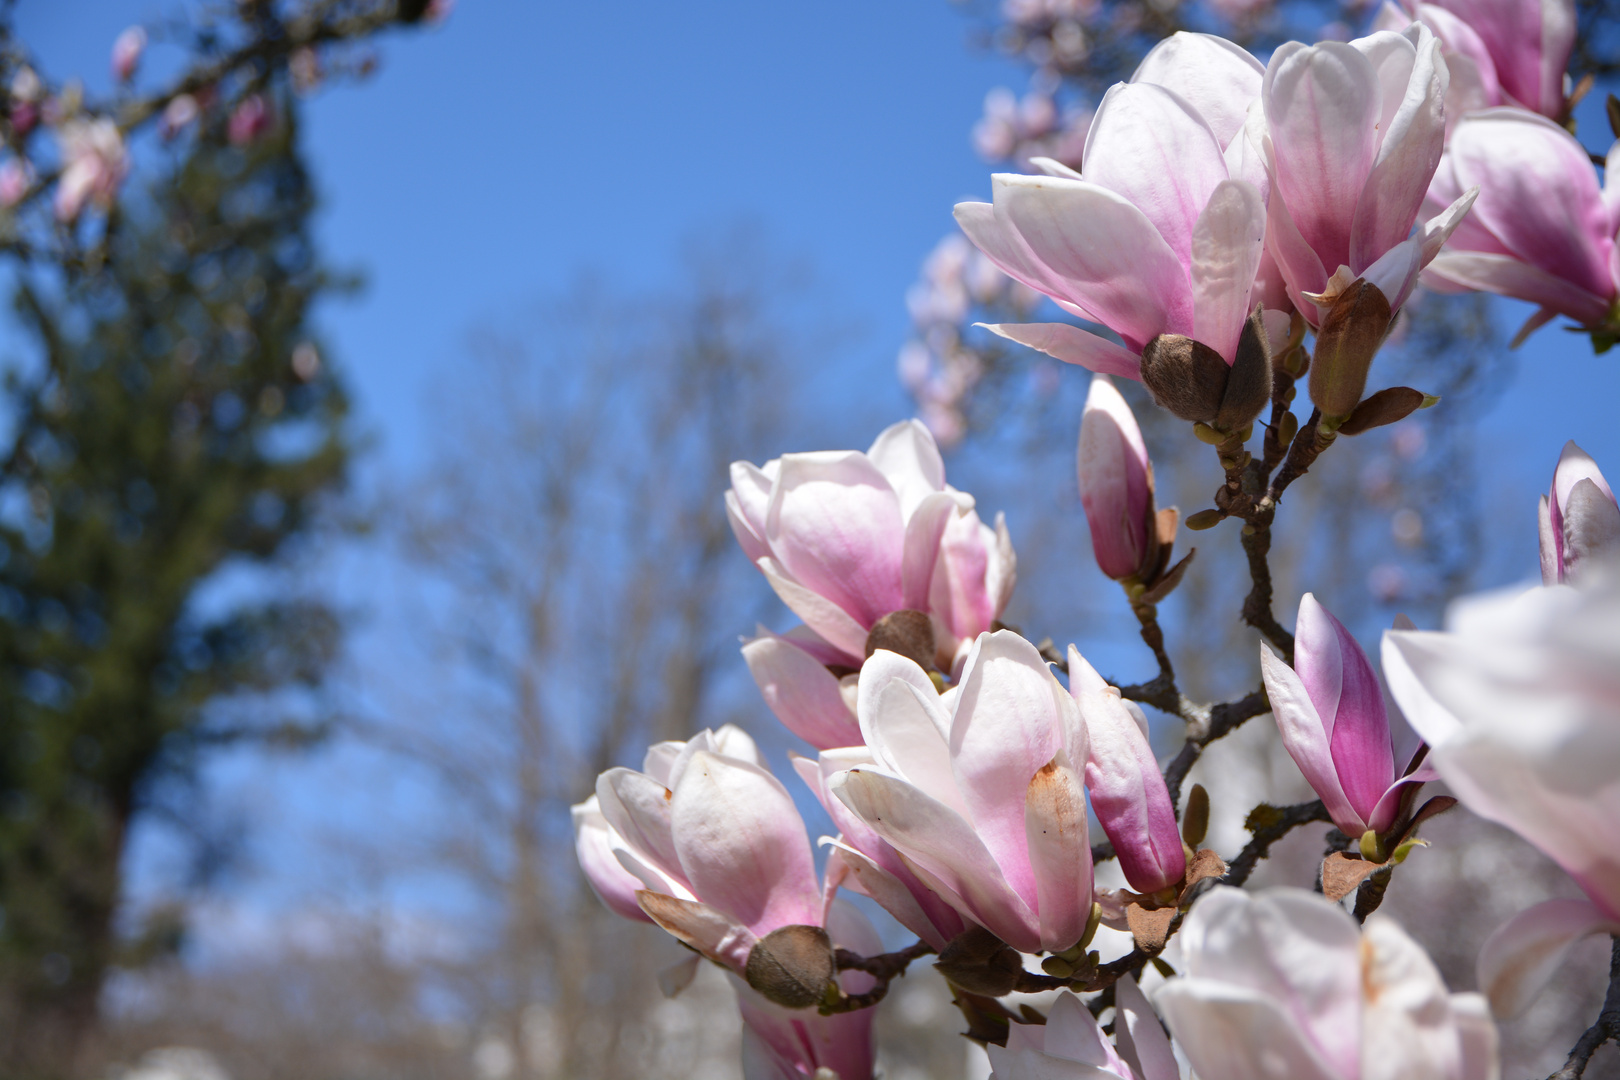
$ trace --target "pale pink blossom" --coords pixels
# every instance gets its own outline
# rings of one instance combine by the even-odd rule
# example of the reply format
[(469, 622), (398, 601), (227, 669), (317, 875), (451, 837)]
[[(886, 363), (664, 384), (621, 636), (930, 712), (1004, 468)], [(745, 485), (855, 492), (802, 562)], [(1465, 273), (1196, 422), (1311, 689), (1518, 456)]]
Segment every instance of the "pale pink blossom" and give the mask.
[(1085, 781), (1093, 810), (1111, 842), (1128, 884), (1139, 893), (1152, 894), (1179, 883), (1186, 875), (1185, 851), (1168, 791), (1150, 745), (1145, 716), (1135, 703), (1124, 700), (1071, 645), (1068, 651), (1069, 686), (1089, 738)]
[(1374, 912), (1362, 928), (1339, 906), (1316, 894), (1293, 888), (1276, 888), (1255, 894), (1222, 885), (1196, 902), (1177, 936), (1182, 950), (1181, 976), (1168, 981), (1155, 997), (1175, 1040), (1201, 1080), (1496, 1080), (1498, 1037), (1483, 998), (1476, 993), (1450, 994), (1428, 955), (1390, 917)]
[(1286, 43), (1274, 52), (1264, 78), (1261, 113), (1253, 117), (1248, 135), (1261, 149), (1271, 180), (1267, 241), (1296, 308), (1315, 327), (1340, 290), (1362, 277), (1377, 287), (1395, 311), (1406, 301), (1422, 267), (1431, 261), (1468, 209), (1472, 193), (1464, 193), (1412, 235), (1427, 190), (1441, 157), (1445, 135), (1444, 99), (1449, 81), (1437, 38), (1420, 23), (1399, 34), (1384, 30), (1350, 42)]
[(1065, 323), (1005, 324), (989, 327), (996, 333), (1094, 371), (1140, 379), (1141, 349), (1159, 334), (1190, 335), (1232, 362), (1246, 317), (1266, 235), (1264, 199), (1255, 185), (1230, 169), (1223, 147), (1209, 121), (1182, 95), (1150, 82), (1118, 84), (1106, 93), (1087, 136), (1083, 174), (1045, 159), (1036, 162), (1052, 176), (995, 175), (992, 203), (959, 203), (955, 216), (968, 237), (1009, 275), (1049, 297), (1068, 313), (1105, 326), (1123, 338), (1123, 346)]
[(255, 142), (270, 130), (274, 120), (273, 109), (262, 94), (252, 94), (240, 102), (233, 111), (227, 124), (227, 137), (234, 146), (246, 146)]
[(0, 168), (0, 207), (9, 208), (16, 205), (27, 192), (34, 180), (34, 171), (26, 160), (18, 157), (9, 157)]
[(1576, 21), (1574, 0), (1437, 0), (1433, 3), (1407, 3), (1401, 7), (1387, 0), (1379, 13), (1379, 27), (1400, 30), (1414, 20), (1424, 23), (1440, 39), (1453, 86), (1446, 107), (1459, 106), (1459, 112), (1504, 105), (1530, 110), (1557, 121), (1565, 114), (1565, 73), (1575, 41)]
[(803, 626), (780, 636), (759, 626), (755, 637), (745, 642), (741, 652), (767, 705), (786, 728), (819, 750), (858, 745), (862, 740), (854, 706), (856, 674), (834, 675), (827, 665), (841, 661), (842, 655)]
[(193, 95), (181, 94), (171, 100), (164, 110), (159, 123), (160, 134), (165, 139), (171, 139), (197, 119), (201, 111), (199, 103)]
[(131, 26), (119, 34), (114, 43), (111, 55), (111, 67), (114, 77), (120, 82), (128, 82), (133, 78), (148, 42), (146, 31), (141, 26)]
[(1180, 1072), (1171, 1045), (1151, 1007), (1131, 976), (1125, 975), (1115, 985), (1115, 1032), (1112, 1044), (1086, 1006), (1071, 991), (1064, 991), (1050, 1009), (1045, 1025), (1010, 1023), (1006, 1046), (986, 1046), (995, 1080), (1180, 1080)]
[(1322, 801), (1340, 832), (1356, 840), (1369, 831), (1381, 837), (1396, 823), (1406, 785), (1436, 778), (1429, 767), (1397, 771), (1397, 762), (1381, 687), (1364, 652), (1342, 624), (1308, 592), (1299, 603), (1293, 668), (1262, 644), (1261, 661), (1263, 680), (1284, 745)]
[(77, 118), (63, 122), (57, 131), (63, 165), (55, 196), (55, 214), (59, 221), (67, 222), (76, 219), (88, 201), (104, 208), (110, 205), (130, 166), (124, 141), (115, 123), (107, 118)]
[(1514, 1015), (1534, 998), (1578, 937), (1595, 932), (1620, 933), (1620, 584), (1612, 565), (1589, 568), (1577, 589), (1564, 585), (1541, 586), (1517, 595), (1490, 595), (1458, 601), (1448, 613), (1448, 632), (1389, 631), (1383, 640), (1384, 667), (1393, 695), (1414, 728), (1432, 745), (1431, 763), (1460, 800), (1477, 814), (1514, 830), (1562, 866), (1586, 892), (1589, 901), (1558, 901), (1533, 907), (1504, 926), (1486, 944), (1480, 956), (1480, 983), (1500, 1015)]
[(1549, 494), (1541, 498), (1539, 510), (1541, 566), (1544, 584), (1551, 585), (1578, 580), (1590, 566), (1620, 555), (1620, 509), (1614, 493), (1593, 459), (1572, 441), (1565, 444), (1555, 471)]
[(901, 853), (920, 879), (965, 917), (1020, 951), (1065, 950), (1081, 939), (1092, 907), (1092, 874), (1082, 770), (1088, 757), (1086, 733), (1074, 701), (1053, 676), (1035, 647), (1011, 631), (980, 635), (969, 653), (958, 685), (942, 695), (917, 663), (885, 650), (876, 651), (861, 670), (858, 709), (862, 732), (875, 764), (854, 766), (829, 778), (827, 788), (866, 826)]
[(789, 454), (759, 467), (741, 461), (733, 463), (726, 507), (733, 530), (747, 557), (758, 566), (784, 603), (833, 649), (843, 666), (859, 667), (869, 630), (884, 616), (904, 609), (931, 615), (941, 667), (949, 671), (957, 651), (996, 620), (1008, 601), (1016, 578), (1016, 559), (1001, 515), (993, 529), (981, 523), (972, 497), (945, 484), (944, 465), (932, 436), (922, 423), (909, 420), (886, 429), (866, 452), (836, 451)]
[(1611, 321), (1620, 287), (1616, 263), (1615, 235), (1620, 223), (1620, 169), (1610, 169), (1602, 187), (1584, 147), (1564, 129), (1546, 119), (1518, 109), (1500, 108), (1467, 115), (1457, 124), (1429, 190), (1426, 214), (1468, 188), (1480, 191), (1472, 211), (1427, 270), (1426, 277), (1440, 287), (1478, 289), (1535, 303), (1540, 308), (1520, 331), (1518, 340), (1559, 314), (1589, 328)]

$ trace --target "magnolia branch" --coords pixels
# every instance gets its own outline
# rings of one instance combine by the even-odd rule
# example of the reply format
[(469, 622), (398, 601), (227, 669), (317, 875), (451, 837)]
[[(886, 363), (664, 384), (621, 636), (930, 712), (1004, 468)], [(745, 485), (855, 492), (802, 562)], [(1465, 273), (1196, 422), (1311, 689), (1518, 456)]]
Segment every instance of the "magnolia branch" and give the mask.
[(1620, 1044), (1620, 935), (1613, 939), (1610, 968), (1610, 982), (1598, 1020), (1581, 1036), (1561, 1069), (1550, 1076), (1547, 1080), (1577, 1080), (1582, 1077), (1593, 1056), (1603, 1044), (1612, 1040)]

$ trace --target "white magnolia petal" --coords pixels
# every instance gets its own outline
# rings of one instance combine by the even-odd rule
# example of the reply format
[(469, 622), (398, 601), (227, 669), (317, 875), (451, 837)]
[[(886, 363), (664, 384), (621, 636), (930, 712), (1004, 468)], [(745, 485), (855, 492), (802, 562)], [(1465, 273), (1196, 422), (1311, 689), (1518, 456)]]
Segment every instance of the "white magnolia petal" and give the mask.
[(1250, 297), (1265, 247), (1266, 208), (1258, 190), (1246, 180), (1224, 180), (1216, 186), (1192, 231), (1190, 276), (1194, 300), (1194, 338), (1230, 360), (1235, 357), (1238, 339), (1250, 309)]
[(1478, 960), (1477, 979), (1495, 1015), (1508, 1020), (1522, 1013), (1562, 967), (1571, 948), (1584, 937), (1598, 933), (1620, 933), (1620, 921), (1588, 900), (1556, 899), (1543, 902), (1517, 914), (1495, 930), (1482, 946)]
[(927, 495), (945, 490), (945, 469), (937, 444), (926, 426), (919, 421), (913, 419), (892, 425), (881, 433), (869, 448), (866, 455), (888, 480), (900, 498), (902, 517), (908, 520)]

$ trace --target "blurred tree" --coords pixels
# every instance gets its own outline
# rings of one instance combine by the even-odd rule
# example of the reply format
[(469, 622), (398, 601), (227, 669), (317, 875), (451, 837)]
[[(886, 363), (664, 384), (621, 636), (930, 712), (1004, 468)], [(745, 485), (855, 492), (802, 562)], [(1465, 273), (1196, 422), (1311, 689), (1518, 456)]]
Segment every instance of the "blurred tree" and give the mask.
[[(133, 819), (154, 812), (188, 825), (200, 750), (236, 739), (303, 740), (318, 732), (319, 714), (293, 691), (317, 687), (338, 638), (335, 614), (327, 605), (251, 583), (229, 603), (207, 603), (198, 590), (232, 567), (272, 565), (297, 549), (326, 497), (341, 489), (351, 448), (343, 430), (348, 398), (311, 338), (310, 307), (338, 283), (319, 266), (309, 233), (314, 202), (290, 102), (282, 102), (277, 129), (246, 148), (230, 144), (222, 130), (203, 131), (151, 184), (146, 199), (126, 199), (99, 272), (24, 275), (16, 289), (15, 308), (40, 350), (37, 371), (9, 374), (4, 390), (12, 427), (0, 498), (0, 1075), (66, 1076), (96, 1020), (98, 996), (109, 967), (176, 945), (179, 924), (166, 916), (131, 943), (117, 932), (123, 852)], [(275, 692), (274, 708), (236, 709), (244, 697)]]

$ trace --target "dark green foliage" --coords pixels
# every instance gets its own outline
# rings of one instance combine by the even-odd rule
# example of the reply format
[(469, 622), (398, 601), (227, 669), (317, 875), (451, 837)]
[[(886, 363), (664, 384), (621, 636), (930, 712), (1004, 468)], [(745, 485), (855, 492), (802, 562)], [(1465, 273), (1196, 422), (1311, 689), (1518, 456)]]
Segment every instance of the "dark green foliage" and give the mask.
[[(38, 347), (35, 371), (10, 377), (4, 391), (14, 432), (0, 492), (0, 1075), (44, 1074), (65, 1069), (61, 1059), (29, 1058), (49, 1042), (65, 1051), (94, 1024), (96, 998), (108, 966), (137, 959), (114, 931), (123, 846), (134, 818), (157, 811), (186, 822), (199, 752), (224, 740), (310, 737), (315, 713), (298, 700), (318, 685), (337, 638), (334, 612), (232, 572), (232, 602), (197, 604), (199, 586), (224, 572), (285, 559), (344, 478), (349, 449), (342, 429), (348, 400), (310, 343), (309, 307), (335, 284), (318, 267), (308, 228), (314, 198), (297, 150), (291, 103), (282, 105), (280, 129), (245, 151), (199, 138), (141, 200), (127, 198), (103, 268), (65, 280), (24, 279), (14, 303)], [(179, 940), (171, 914), (133, 949), (145, 954)]]

